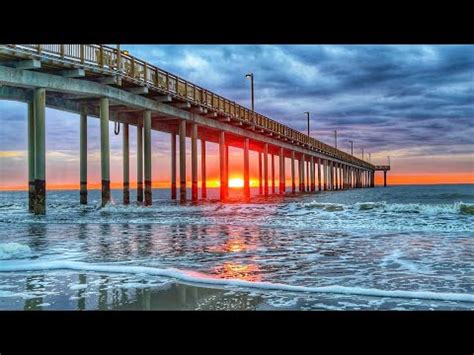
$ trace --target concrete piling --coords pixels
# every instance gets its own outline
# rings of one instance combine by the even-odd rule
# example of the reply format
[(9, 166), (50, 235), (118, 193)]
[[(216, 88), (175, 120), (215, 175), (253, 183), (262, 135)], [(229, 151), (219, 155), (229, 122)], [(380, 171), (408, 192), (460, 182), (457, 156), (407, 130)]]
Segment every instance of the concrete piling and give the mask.
[(286, 191), (285, 180), (286, 179), (285, 174), (285, 164), (284, 149), (280, 147), (279, 162), (279, 169), (280, 167), (279, 174), (279, 194), (284, 195)]
[(101, 142), (101, 168), (102, 190), (102, 207), (109, 203), (111, 198), (110, 193), (110, 158), (109, 135), (109, 98), (100, 98), (100, 120)]
[(250, 187), (249, 166), (249, 138), (245, 138), (244, 141), (244, 197), (247, 202), (250, 198)]
[(293, 150), (291, 153), (291, 171), (292, 189), (292, 193), (295, 194), (296, 192), (295, 172), (295, 153)]
[(143, 203), (143, 128), (141, 122), (138, 122), (137, 125), (137, 203)]
[(176, 157), (176, 133), (172, 132), (174, 133), (171, 133), (171, 198), (172, 200), (176, 200), (177, 196), (177, 184), (176, 182), (177, 178)]
[(87, 184), (87, 114), (84, 108), (80, 114), (80, 204), (87, 204), (88, 197)]
[(198, 163), (197, 144), (198, 128), (197, 124), (193, 123), (191, 133), (191, 156), (192, 162), (191, 160), (192, 188), (192, 201), (197, 203), (198, 197)]
[(264, 157), (263, 161), (264, 167), (263, 165), (264, 177), (264, 195), (267, 196), (268, 196), (269, 191), (268, 180), (268, 145), (266, 142), (264, 145), (264, 154), (263, 152)]
[(270, 155), (271, 161), (271, 188), (272, 194), (275, 194), (275, 170), (274, 155), (272, 154)]
[(260, 152), (258, 152), (258, 163), (259, 181), (259, 194), (262, 195), (263, 193), (262, 175), (262, 153)]
[(151, 111), (148, 110), (144, 112), (143, 121), (144, 119), (144, 167), (145, 189), (145, 198), (144, 205), (148, 206), (152, 205), (152, 173), (151, 150)]
[(220, 172), (220, 199), (225, 202), (227, 195), (227, 180), (226, 173), (227, 169), (226, 167), (225, 144), (225, 132), (221, 131), (219, 135), (219, 144), (220, 166), (219, 168)]
[(317, 162), (318, 166), (317, 168), (318, 182), (318, 191), (321, 191), (321, 184), (322, 186), (321, 181), (321, 158), (318, 158), (318, 164)]
[(45, 113), (46, 91), (42, 88), (38, 88), (34, 90), (34, 119), (35, 125), (34, 129), (35, 133), (35, 150), (34, 148), (35, 156), (35, 193), (34, 214), (45, 214), (46, 210), (46, 200), (45, 177), (45, 161), (46, 157), (45, 144)]
[(186, 202), (186, 120), (181, 120), (179, 124), (179, 164), (180, 170), (179, 168), (180, 174), (180, 203)]
[(207, 196), (206, 175), (206, 141), (203, 139), (201, 139), (201, 198), (206, 200)]
[(123, 204), (127, 206), (130, 202), (130, 175), (129, 170), (130, 172), (129, 147), (129, 124), (125, 123), (123, 125), (123, 139), (122, 151), (123, 155)]
[(28, 182), (29, 188), (28, 199), (29, 211), (34, 213), (35, 199), (35, 156), (36, 158), (35, 149), (35, 116), (34, 109), (35, 105), (33, 100), (28, 103), (28, 167)]

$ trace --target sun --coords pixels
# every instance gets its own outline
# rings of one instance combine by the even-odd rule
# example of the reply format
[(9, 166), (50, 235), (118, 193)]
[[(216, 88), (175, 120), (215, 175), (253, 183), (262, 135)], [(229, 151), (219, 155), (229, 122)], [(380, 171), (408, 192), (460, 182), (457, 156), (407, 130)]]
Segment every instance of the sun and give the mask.
[(239, 178), (233, 178), (229, 180), (229, 187), (238, 188), (240, 188), (244, 186), (244, 182), (243, 179)]

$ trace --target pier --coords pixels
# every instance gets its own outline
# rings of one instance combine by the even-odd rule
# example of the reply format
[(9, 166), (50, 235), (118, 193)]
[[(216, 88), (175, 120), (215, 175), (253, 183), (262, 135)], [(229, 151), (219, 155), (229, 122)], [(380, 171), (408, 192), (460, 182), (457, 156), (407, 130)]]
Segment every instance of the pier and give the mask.
[[(87, 204), (87, 120), (92, 117), (100, 119), (101, 201), (103, 206), (110, 202), (110, 165), (109, 122), (116, 122), (123, 137), (123, 204), (130, 203), (129, 155), (130, 149), (129, 143), (130, 125), (137, 128), (137, 201), (147, 206), (152, 204), (152, 186), (151, 131), (155, 130), (170, 133), (171, 159), (171, 198), (186, 203), (186, 138), (191, 139), (191, 201), (206, 199), (206, 141), (219, 144), (220, 198), (223, 202), (228, 198), (229, 162), (229, 147), (237, 147), (243, 150), (244, 199), (250, 200), (249, 151), (258, 152), (259, 193), (264, 196), (287, 193), (285, 161), (291, 159), (291, 193), (296, 193), (296, 175), (298, 175), (298, 192), (309, 192), (375, 187), (375, 171), (384, 171), (384, 187), (389, 166), (376, 166), (298, 131), (139, 59), (122, 50), (101, 45), (64, 44), (50, 45), (0, 45), (0, 99), (21, 101), (28, 103), (28, 154), (29, 210), (36, 214), (44, 214), (46, 210), (46, 189), (45, 108), (49, 107), (74, 113), (80, 115), (80, 204)], [(198, 149), (201, 157), (201, 187), (198, 186)], [(177, 185), (177, 167), (178, 163), (180, 181)], [(277, 176), (279, 180), (278, 189), (274, 182)], [(275, 169), (278, 164), (278, 177)]]

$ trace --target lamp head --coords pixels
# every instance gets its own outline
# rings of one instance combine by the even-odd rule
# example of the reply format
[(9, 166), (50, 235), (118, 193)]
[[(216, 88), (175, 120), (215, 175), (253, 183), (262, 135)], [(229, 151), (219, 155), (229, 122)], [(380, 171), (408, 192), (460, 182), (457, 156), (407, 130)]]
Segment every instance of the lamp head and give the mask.
[(246, 78), (250, 78), (253, 77), (253, 73), (247, 73), (246, 76)]

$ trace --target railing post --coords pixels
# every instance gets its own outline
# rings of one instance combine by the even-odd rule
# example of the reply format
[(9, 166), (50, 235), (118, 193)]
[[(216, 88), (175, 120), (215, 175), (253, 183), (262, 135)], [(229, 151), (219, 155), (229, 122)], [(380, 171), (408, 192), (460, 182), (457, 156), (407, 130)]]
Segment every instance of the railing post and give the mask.
[(100, 55), (99, 62), (99, 66), (102, 67), (104, 66), (104, 52), (103, 45), (100, 45), (100, 49), (99, 54)]
[(60, 44), (60, 55), (63, 60), (64, 58), (65, 52), (64, 45), (65, 44)]
[(122, 55), (120, 47), (120, 45), (117, 45), (117, 62), (117, 66), (116, 70), (120, 72), (121, 72), (122, 66)]
[(80, 61), (83, 65), (85, 61), (85, 49), (83, 44), (81, 44), (80, 47)]

